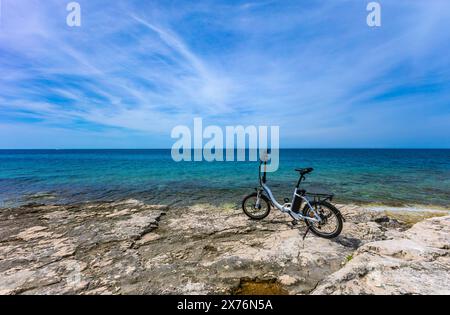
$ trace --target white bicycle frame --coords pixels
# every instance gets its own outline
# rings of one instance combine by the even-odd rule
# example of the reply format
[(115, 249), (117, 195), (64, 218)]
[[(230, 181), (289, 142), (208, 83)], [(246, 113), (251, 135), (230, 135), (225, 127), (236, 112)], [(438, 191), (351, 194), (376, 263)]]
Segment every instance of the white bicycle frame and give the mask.
[[(268, 196), (273, 205), (279, 210), (283, 213), (288, 213), (293, 219), (298, 221), (301, 220), (307, 220), (312, 222), (316, 222), (320, 223), (322, 220), (315, 210), (311, 205), (308, 199), (304, 196), (298, 195), (295, 189), (294, 194), (294, 198), (296, 196), (302, 199), (311, 210), (314, 214), (314, 218), (304, 216), (291, 210), (292, 204), (290, 203), (281, 204), (277, 201), (269, 187), (266, 184), (262, 183), (262, 187), (264, 191)], [(257, 197), (256, 207), (259, 207), (260, 203), (260, 190)]]
[[(292, 204), (290, 203), (281, 204), (277, 201), (269, 187), (266, 184), (266, 163), (264, 163), (264, 176), (261, 180), (261, 164), (259, 171), (260, 184), (264, 192), (266, 193), (274, 207), (278, 209), (283, 213), (288, 213), (293, 219), (297, 221), (302, 220), (307, 220), (313, 222), (321, 223), (322, 219), (312, 206), (308, 199), (304, 196), (298, 194), (296, 189), (294, 190), (293, 201), (297, 197), (301, 198), (314, 214), (314, 217), (306, 217), (299, 213), (292, 211)], [(258, 189), (257, 192), (257, 199), (255, 207), (260, 207), (260, 199), (262, 190)], [(298, 186), (301, 182), (302, 177), (299, 181), (299, 183), (296, 188), (298, 188)]]

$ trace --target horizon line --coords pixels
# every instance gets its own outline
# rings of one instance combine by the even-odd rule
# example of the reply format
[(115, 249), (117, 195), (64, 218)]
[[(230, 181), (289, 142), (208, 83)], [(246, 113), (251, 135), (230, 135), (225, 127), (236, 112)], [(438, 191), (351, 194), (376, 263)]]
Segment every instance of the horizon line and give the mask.
[[(450, 150), (450, 147), (389, 147), (288, 147), (284, 148), (280, 148), (277, 150)], [(89, 150), (172, 150), (172, 148), (66, 148), (62, 149), (56, 148), (0, 148), (0, 151), (11, 151), (15, 150), (30, 151), (57, 151), (84, 150), (88, 151)], [(190, 150), (205, 150), (202, 148), (193, 148)], [(258, 149), (242, 148), (245, 150), (260, 150)], [(233, 148), (236, 150), (241, 150), (243, 149), (237, 148)], [(222, 150), (228, 150), (228, 148), (222, 148)]]

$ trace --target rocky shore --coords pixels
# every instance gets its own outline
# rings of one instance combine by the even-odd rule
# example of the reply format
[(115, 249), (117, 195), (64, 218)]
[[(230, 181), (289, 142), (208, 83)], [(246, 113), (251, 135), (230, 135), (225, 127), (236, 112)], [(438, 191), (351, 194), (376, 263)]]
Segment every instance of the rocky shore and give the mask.
[(66, 206), (30, 205), (18, 208), (0, 209), (0, 294), (450, 294), (450, 216), (433, 217), (414, 224), (385, 213), (369, 211), (357, 206), (339, 206), (346, 219), (342, 235), (334, 240), (321, 239), (309, 234), (303, 241), (304, 225), (293, 227), (289, 218), (274, 211), (265, 221), (251, 221), (238, 209), (220, 209), (207, 205), (199, 205), (183, 208), (149, 205), (133, 200), (110, 203), (92, 203)]

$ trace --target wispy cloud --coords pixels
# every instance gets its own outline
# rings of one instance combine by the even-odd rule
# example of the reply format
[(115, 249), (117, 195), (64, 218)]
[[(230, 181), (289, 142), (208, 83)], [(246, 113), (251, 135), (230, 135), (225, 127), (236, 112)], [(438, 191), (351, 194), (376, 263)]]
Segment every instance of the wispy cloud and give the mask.
[[(423, 2), (399, 1), (381, 1), (383, 11), (382, 28), (370, 29), (365, 23), (365, 4), (358, 1), (282, 1), (224, 1), (168, 2), (80, 0), (82, 11), (82, 28), (70, 28), (65, 25), (65, 0), (2, 0), (3, 12), (0, 33), (0, 137), (0, 147), (39, 145), (39, 139), (24, 130), (39, 130), (42, 135), (66, 130), (66, 146), (114, 146), (114, 138), (121, 148), (127, 141), (135, 148), (137, 139), (143, 140), (141, 147), (170, 146), (170, 130), (177, 124), (191, 124), (193, 117), (202, 116), (210, 124), (276, 124), (281, 126), (282, 146), (449, 146), (450, 116), (450, 33), (450, 4), (444, 0)], [(22, 138), (11, 141), (11, 125), (32, 137), (27, 142)]]

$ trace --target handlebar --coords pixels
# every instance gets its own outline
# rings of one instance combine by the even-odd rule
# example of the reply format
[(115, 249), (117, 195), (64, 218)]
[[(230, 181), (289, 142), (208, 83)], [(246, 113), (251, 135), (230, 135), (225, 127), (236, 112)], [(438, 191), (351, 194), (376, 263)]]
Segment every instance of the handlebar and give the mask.
[[(267, 160), (262, 160), (261, 158), (259, 168), (259, 179), (261, 184), (265, 184), (267, 181)], [(305, 168), (303, 169), (296, 169), (296, 171), (300, 172), (300, 177), (297, 183), (296, 187), (299, 188), (300, 185), (302, 181), (303, 181), (307, 178), (304, 176), (310, 173), (315, 169), (311, 168)], [(264, 167), (262, 172), (261, 171), (261, 167), (264, 163)], [(262, 173), (262, 177), (261, 174), (261, 172)]]

